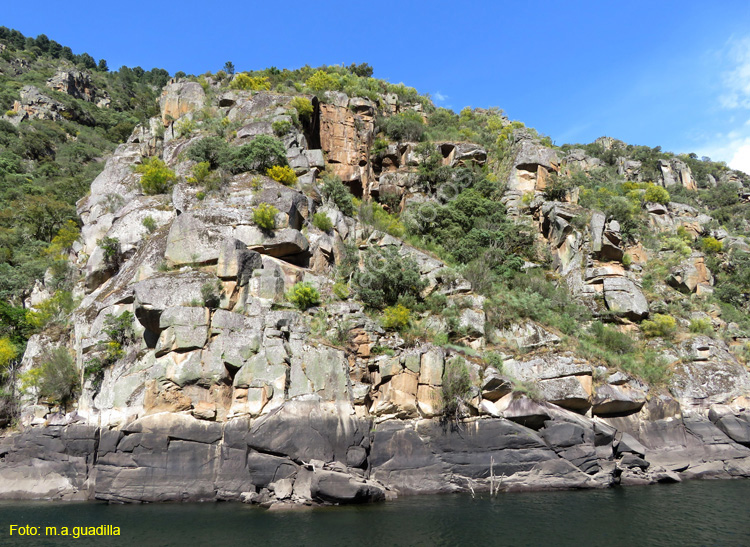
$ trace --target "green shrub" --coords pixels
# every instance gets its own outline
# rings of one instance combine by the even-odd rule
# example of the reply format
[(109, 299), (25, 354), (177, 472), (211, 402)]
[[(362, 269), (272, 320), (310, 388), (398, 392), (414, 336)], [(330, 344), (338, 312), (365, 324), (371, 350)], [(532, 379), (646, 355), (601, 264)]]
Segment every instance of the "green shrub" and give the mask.
[(598, 344), (610, 352), (621, 355), (631, 353), (635, 351), (634, 341), (631, 337), (613, 328), (606, 326), (598, 320), (592, 324), (590, 330)]
[(299, 119), (305, 122), (310, 121), (314, 112), (313, 106), (310, 100), (305, 97), (294, 97), (289, 104), (296, 109)]
[(326, 91), (339, 89), (340, 85), (337, 77), (322, 70), (319, 70), (306, 80), (305, 85), (315, 93), (318, 93)]
[(652, 351), (645, 351), (635, 359), (627, 359), (622, 362), (621, 368), (626, 372), (640, 378), (653, 387), (666, 385), (672, 373), (668, 362), (660, 355)]
[(105, 317), (104, 325), (102, 330), (107, 336), (110, 341), (114, 341), (123, 346), (134, 341), (134, 332), (133, 325), (136, 317), (130, 311), (125, 311), (119, 315), (109, 314)]
[(49, 351), (43, 356), (39, 384), (39, 395), (44, 398), (66, 409), (68, 404), (74, 397), (77, 391), (79, 383), (79, 377), (72, 357), (66, 349), (61, 347)]
[(339, 281), (334, 284), (332, 289), (334, 294), (337, 298), (341, 300), (345, 300), (349, 298), (350, 292), (348, 284), (344, 282)]
[(372, 201), (367, 203), (362, 203), (359, 207), (359, 212), (358, 217), (362, 223), (372, 226), (376, 229), (387, 233), (392, 236), (400, 238), (404, 236), (406, 229), (404, 225), (396, 214), (390, 214), (377, 202)]
[(305, 282), (299, 282), (294, 285), (287, 294), (287, 299), (299, 309), (303, 311), (320, 303), (320, 296), (318, 290), (309, 283)]
[(664, 188), (660, 186), (653, 184), (649, 184), (645, 191), (643, 199), (647, 202), (652, 202), (662, 204), (668, 204), (670, 200), (670, 195), (668, 191)]
[(320, 230), (324, 232), (327, 232), (333, 229), (333, 225), (327, 214), (323, 212), (316, 212), (313, 217), (313, 225)]
[(52, 240), (50, 245), (45, 251), (45, 253), (53, 257), (60, 258), (64, 258), (70, 250), (75, 242), (80, 236), (80, 230), (76, 222), (69, 220), (59, 229), (57, 234)]
[(386, 346), (375, 345), (371, 349), (371, 355), (387, 355), (391, 357), (395, 355), (395, 350)]
[(207, 282), (201, 286), (201, 294), (204, 306), (210, 308), (218, 308), (223, 290), (223, 286), (218, 278), (215, 283)]
[(395, 247), (388, 247), (384, 249), (371, 249), (366, 253), (364, 261), (364, 270), (358, 271), (354, 276), (353, 280), (358, 297), (368, 306), (378, 308), (396, 304), (401, 296), (412, 296), (417, 299), (421, 299), (420, 293), (427, 286), (427, 281), (422, 279), (416, 262), (411, 257), (401, 257)]
[(150, 234), (152, 234), (156, 231), (157, 227), (156, 221), (150, 215), (145, 217), (142, 221), (142, 225), (146, 228), (149, 233)]
[(184, 138), (190, 136), (191, 133), (196, 130), (197, 124), (194, 120), (185, 118), (186, 119), (181, 120), (175, 124), (175, 130), (179, 138)]
[(554, 173), (550, 175), (550, 179), (543, 191), (544, 198), (549, 201), (563, 201), (565, 198), (571, 186), (569, 178), (558, 176)]
[(283, 144), (276, 138), (266, 135), (259, 135), (251, 142), (232, 149), (227, 158), (222, 165), (234, 174), (249, 171), (264, 172), (274, 166), (287, 166), (286, 151)]
[(442, 391), (443, 413), (446, 418), (459, 418), (461, 406), (465, 403), (470, 393), (471, 383), (469, 372), (464, 359), (457, 357), (453, 357), (446, 362), (442, 382)]
[(174, 172), (166, 166), (166, 165), (160, 158), (152, 157), (147, 160), (134, 170), (142, 175), (140, 182), (144, 193), (148, 195), (152, 195), (166, 193), (170, 190), (177, 178)]
[(273, 206), (267, 203), (260, 203), (253, 212), (253, 221), (261, 228), (267, 230), (274, 230), (276, 225), (275, 220), (276, 215), (279, 213), (279, 210)]
[(400, 304), (396, 304), (398, 305), (386, 307), (384, 313), (383, 326), (388, 329), (401, 330), (409, 326), (411, 322), (411, 314), (409, 308)]
[(104, 253), (104, 260), (108, 267), (115, 268), (119, 266), (120, 254), (120, 243), (118, 238), (112, 237), (105, 237), (97, 241), (98, 244), (102, 249)]
[(713, 328), (710, 319), (706, 318), (691, 319), (689, 326), (689, 330), (691, 333), (704, 334), (709, 335), (713, 334)]
[(268, 77), (262, 76), (254, 77), (245, 72), (235, 75), (229, 86), (232, 89), (259, 91), (269, 91), (271, 85)]
[(629, 268), (632, 264), (633, 261), (631, 255), (628, 253), (624, 253), (623, 257), (622, 258), (622, 263), (625, 268)]
[(381, 121), (384, 133), (391, 139), (398, 142), (405, 141), (421, 141), (425, 132), (425, 126), (421, 115), (417, 112), (409, 110), (389, 117)]
[(333, 202), (342, 213), (348, 216), (353, 216), (355, 210), (350, 191), (337, 175), (324, 174), (322, 178), (323, 182), (321, 189), (321, 194), (327, 199)]
[(272, 122), (272, 130), (276, 136), (281, 137), (287, 134), (291, 130), (292, 126), (291, 122), (287, 120), (279, 120)]
[(187, 178), (186, 181), (190, 184), (202, 184), (210, 177), (211, 173), (211, 165), (209, 161), (202, 161), (192, 166), (192, 176)]
[(644, 320), (641, 324), (641, 328), (645, 336), (650, 337), (656, 337), (671, 338), (674, 334), (676, 330), (676, 321), (674, 317), (662, 314), (655, 314), (652, 320)]
[(212, 136), (204, 138), (193, 144), (186, 150), (186, 156), (191, 160), (200, 163), (207, 162), (210, 169), (215, 169), (227, 162), (230, 151), (230, 145), (220, 137)]
[(496, 369), (498, 372), (503, 373), (504, 367), (504, 362), (503, 358), (501, 354), (496, 352), (488, 352), (483, 355), (483, 358), (486, 364)]
[(266, 170), (266, 173), (270, 178), (287, 186), (294, 186), (297, 182), (297, 177), (293, 169), (287, 166), (280, 166), (276, 165)]
[(76, 305), (71, 292), (63, 290), (59, 290), (50, 298), (42, 302), (36, 306), (36, 310), (28, 312), (27, 317), (28, 322), (33, 328), (41, 329), (52, 323), (64, 323), (68, 315), (72, 312)]
[(707, 237), (700, 240), (700, 246), (701, 250), (708, 254), (713, 254), (721, 252), (723, 248), (723, 244), (714, 237)]

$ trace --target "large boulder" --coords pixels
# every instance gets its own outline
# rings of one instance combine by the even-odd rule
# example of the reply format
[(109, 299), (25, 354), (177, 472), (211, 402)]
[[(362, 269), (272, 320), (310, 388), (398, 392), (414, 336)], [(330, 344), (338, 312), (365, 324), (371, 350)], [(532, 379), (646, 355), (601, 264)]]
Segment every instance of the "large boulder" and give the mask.
[(608, 277), (603, 279), (603, 287), (604, 299), (608, 309), (615, 314), (623, 316), (633, 320), (643, 319), (648, 316), (649, 312), (648, 302), (639, 287), (632, 281), (625, 277)]
[(196, 82), (184, 81), (171, 81), (163, 90), (159, 102), (161, 111), (162, 120), (166, 126), (170, 121), (177, 120), (186, 114), (200, 109), (204, 106), (206, 97), (205, 92), (200, 84)]
[(558, 172), (560, 161), (555, 150), (544, 146), (528, 132), (523, 130), (518, 130), (514, 133), (513, 156), (513, 164), (509, 184), (509, 189), (526, 193), (545, 189), (550, 172)]
[(704, 257), (698, 253), (694, 253), (691, 257), (672, 269), (667, 279), (668, 284), (684, 293), (701, 292), (709, 291), (714, 282), (714, 278), (710, 271), (706, 266)]
[(178, 306), (203, 306), (203, 296), (201, 290), (204, 285), (208, 283), (215, 284), (216, 278), (212, 275), (201, 272), (188, 271), (190, 272), (165, 273), (156, 275), (133, 285), (133, 292), (135, 300), (135, 314), (141, 324), (147, 329), (155, 333), (161, 332), (160, 317), (167, 308)]

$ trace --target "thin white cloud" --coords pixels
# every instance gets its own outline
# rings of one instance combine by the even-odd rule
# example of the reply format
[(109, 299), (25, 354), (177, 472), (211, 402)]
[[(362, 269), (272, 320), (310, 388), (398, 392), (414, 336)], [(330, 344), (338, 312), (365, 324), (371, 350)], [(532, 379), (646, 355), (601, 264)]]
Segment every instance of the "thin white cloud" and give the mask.
[(750, 109), (750, 37), (744, 37), (744, 38), (732, 40), (728, 46), (728, 57), (734, 67), (723, 74), (724, 92), (720, 95), (719, 100), (722, 107), (729, 109)]
[(443, 94), (438, 91), (434, 93), (433, 98), (438, 102), (442, 103), (446, 101), (449, 97), (448, 96)]
[(731, 131), (725, 134), (719, 134), (710, 139), (710, 144), (703, 147), (698, 155), (703, 156), (707, 156), (716, 161), (725, 160), (730, 168), (743, 171), (750, 174), (750, 132), (746, 131)]
[(700, 147), (701, 155), (708, 156), (717, 161), (726, 161), (730, 168), (750, 173), (750, 120), (742, 114), (742, 110), (750, 109), (750, 36), (732, 38), (718, 55), (717, 61), (727, 66), (721, 77), (722, 90), (717, 98), (719, 105), (724, 109), (738, 111), (728, 117), (724, 131), (703, 139), (704, 145)]

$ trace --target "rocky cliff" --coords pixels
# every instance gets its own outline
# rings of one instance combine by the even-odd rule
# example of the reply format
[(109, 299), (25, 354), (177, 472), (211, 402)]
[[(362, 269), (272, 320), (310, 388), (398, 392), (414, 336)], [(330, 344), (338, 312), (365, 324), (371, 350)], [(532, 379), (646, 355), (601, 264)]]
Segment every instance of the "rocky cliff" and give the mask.
[[(499, 129), (509, 136), (502, 162), (481, 144), (457, 140), (377, 143), (381, 120), (403, 113), (422, 115), (422, 104), (385, 96), (379, 101), (330, 92), (308, 97), (313, 113), (301, 121), (293, 103), (300, 95), (227, 89), (212, 81), (201, 83), (170, 81), (160, 98), (161, 113), (119, 146), (76, 209), (83, 227), (68, 256), (78, 275), (74, 293), (81, 299), (66, 329), (53, 328), (31, 337), (21, 372), (42, 367), (52, 347), (70, 348), (83, 387), (72, 408), (65, 408), (26, 387), (21, 415), (23, 430), (0, 438), (0, 498), (98, 499), (122, 502), (182, 500), (241, 500), (260, 503), (334, 503), (378, 500), (398, 494), (490, 489), (602, 488), (610, 485), (750, 476), (750, 373), (736, 349), (744, 343), (743, 335), (687, 334), (655, 347), (654, 358), (666, 359), (672, 373), (666, 383), (654, 382), (570, 345), (577, 328), (565, 333), (530, 316), (495, 323), (487, 294), (479, 294), (462, 270), (411, 244), (364, 213), (349, 217), (323, 189), (321, 174), (338, 176), (355, 197), (384, 204), (376, 214), (401, 213), (432, 203), (444, 206), (463, 190), (457, 173), (487, 171), (509, 216), (547, 258), (525, 263), (520, 272), (546, 267), (559, 286), (590, 313), (639, 338), (648, 317), (712, 293), (715, 281), (702, 251), (672, 252), (671, 270), (644, 290), (649, 254), (611, 214), (582, 206), (577, 186), (550, 193), (562, 177), (596, 170), (604, 162), (581, 149), (553, 149), (503, 119)], [(419, 335), (392, 327), (351, 291), (354, 278), (383, 267), (370, 256), (396, 256), (415, 266), (422, 281), (417, 298), (441, 302), (445, 310), (422, 311)], [(296, 180), (287, 185), (261, 172), (223, 172), (220, 185), (201, 187), (189, 151), (212, 135), (211, 119), (228, 128), (220, 139), (235, 150), (264, 136), (279, 137)], [(748, 249), (744, 239), (710, 228), (711, 217), (689, 204), (645, 201), (642, 212), (655, 234), (677, 230), (697, 238), (712, 233), (727, 248)], [(660, 160), (657, 186), (695, 191), (696, 183), (686, 162)], [(146, 194), (141, 181), (150, 157), (161, 157), (176, 179), (168, 192)], [(85, 101), (106, 101), (88, 90), (83, 76), (69, 72), (49, 82), (56, 89), (78, 89)], [(288, 294), (302, 282), (321, 297), (305, 311), (290, 304)], [(467, 377), (456, 411), (448, 413), (446, 393), (457, 369)], [(615, 164), (620, 176), (639, 182), (641, 164), (622, 155)], [(452, 184), (435, 188), (423, 174), (430, 156)], [(713, 307), (694, 315), (722, 332), (731, 327)], [(24, 89), (17, 109), (33, 117), (40, 91)], [(130, 317), (130, 337), (115, 341), (111, 320)], [(257, 210), (274, 207), (273, 229), (259, 225)], [(347, 265), (357, 271), (342, 283), (340, 274)], [(313, 221), (322, 212), (330, 221), (328, 228)], [(58, 107), (52, 101), (44, 104), (53, 120)]]

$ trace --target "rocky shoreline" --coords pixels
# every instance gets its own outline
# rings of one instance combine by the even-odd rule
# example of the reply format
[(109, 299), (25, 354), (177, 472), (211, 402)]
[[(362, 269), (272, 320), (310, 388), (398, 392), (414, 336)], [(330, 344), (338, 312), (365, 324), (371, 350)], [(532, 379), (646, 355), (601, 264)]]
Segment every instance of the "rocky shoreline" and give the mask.
[(750, 413), (732, 413), (728, 407), (714, 407), (707, 418), (680, 416), (678, 407), (653, 398), (639, 414), (618, 418), (587, 418), (556, 406), (522, 399), (515, 419), (483, 417), (450, 424), (437, 419), (389, 420), (376, 424), (370, 419), (358, 418), (344, 406), (314, 401), (290, 401), (270, 414), (257, 419), (242, 418), (220, 423), (198, 420), (186, 414), (162, 413), (139, 418), (118, 430), (74, 423), (29, 428), (0, 438), (0, 499), (71, 500), (98, 500), (119, 503), (158, 502), (239, 501), (270, 506), (362, 503), (385, 500), (401, 495), (475, 491), (488, 491), (491, 484), (503, 491), (603, 488), (618, 485), (648, 484), (701, 478), (722, 479), (750, 477)]

